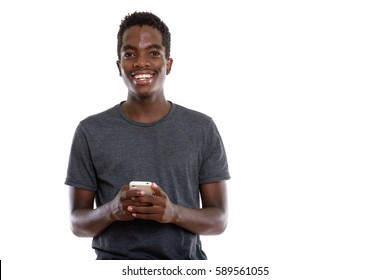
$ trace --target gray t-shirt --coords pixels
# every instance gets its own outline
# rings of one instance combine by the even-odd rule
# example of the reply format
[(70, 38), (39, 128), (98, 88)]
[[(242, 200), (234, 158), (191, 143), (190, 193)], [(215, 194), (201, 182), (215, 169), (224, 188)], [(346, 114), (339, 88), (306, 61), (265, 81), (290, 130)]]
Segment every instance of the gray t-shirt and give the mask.
[[(161, 120), (148, 124), (136, 122), (126, 117), (119, 104), (101, 113), (91, 116), (80, 122), (75, 133), (71, 150), (67, 175), (65, 184), (78, 188), (96, 192), (96, 205), (99, 206), (113, 199), (123, 185), (127, 185), (131, 181), (154, 181), (162, 188), (172, 202), (190, 208), (200, 208), (199, 184), (207, 183), (230, 179), (224, 146), (216, 126), (211, 118), (203, 114), (173, 103), (170, 112)], [(92, 246), (97, 254), (97, 259), (207, 259), (206, 254), (202, 251), (200, 237), (173, 224), (161, 224), (157, 222), (137, 219), (126, 222), (114, 222), (98, 236), (93, 239)]]

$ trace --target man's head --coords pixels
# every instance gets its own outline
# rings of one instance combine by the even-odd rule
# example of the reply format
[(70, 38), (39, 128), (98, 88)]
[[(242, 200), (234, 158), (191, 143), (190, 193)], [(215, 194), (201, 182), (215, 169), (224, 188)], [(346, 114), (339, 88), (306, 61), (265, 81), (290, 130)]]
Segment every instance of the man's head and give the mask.
[(166, 75), (170, 73), (173, 61), (170, 57), (170, 34), (166, 25), (156, 16), (147, 12), (137, 12), (125, 17), (122, 21), (118, 35), (118, 57), (117, 66), (119, 71), (119, 75), (123, 78), (125, 84), (128, 89), (129, 96), (137, 99), (144, 98), (164, 97), (164, 91), (163, 87)]
[(154, 28), (160, 32), (162, 37), (162, 44), (165, 49), (165, 56), (167, 59), (170, 57), (170, 53), (171, 37), (169, 29), (166, 25), (160, 18), (153, 14), (149, 12), (135, 12), (126, 16), (125, 16), (121, 23), (118, 33), (117, 38), (117, 51), (119, 61), (120, 59), (120, 55), (123, 42), (123, 35), (127, 29), (133, 26), (142, 26), (146, 25), (150, 26)]

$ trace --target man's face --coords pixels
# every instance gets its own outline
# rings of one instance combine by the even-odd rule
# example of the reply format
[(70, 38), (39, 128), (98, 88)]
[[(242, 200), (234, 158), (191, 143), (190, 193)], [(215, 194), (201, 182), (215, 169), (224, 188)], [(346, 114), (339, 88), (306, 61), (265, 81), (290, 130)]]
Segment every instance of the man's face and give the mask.
[(146, 98), (161, 95), (163, 94), (163, 86), (166, 75), (170, 72), (172, 64), (172, 59), (165, 58), (165, 49), (162, 44), (162, 37), (159, 31), (150, 26), (145, 25), (143, 26), (132, 26), (124, 32), (120, 55), (120, 59), (117, 63), (119, 71), (130, 93), (139, 98)]

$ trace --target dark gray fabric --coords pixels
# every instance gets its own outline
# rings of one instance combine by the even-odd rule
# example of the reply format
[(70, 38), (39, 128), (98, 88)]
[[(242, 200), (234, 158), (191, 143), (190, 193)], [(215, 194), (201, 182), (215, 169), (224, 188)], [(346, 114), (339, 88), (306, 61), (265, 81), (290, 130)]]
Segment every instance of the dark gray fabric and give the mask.
[[(99, 206), (113, 199), (121, 187), (134, 180), (156, 182), (167, 194), (173, 203), (192, 208), (200, 208), (199, 184), (230, 179), (224, 147), (216, 126), (211, 118), (203, 114), (172, 103), (171, 109), (167, 116), (161, 120), (151, 124), (137, 123), (125, 116), (119, 104), (104, 112), (91, 116), (80, 122), (76, 130), (71, 150), (67, 175), (65, 184), (75, 187), (97, 192), (96, 203)], [(161, 224), (151, 221), (135, 220), (127, 222), (115, 222), (97, 237), (93, 239), (93, 246), (97, 253), (97, 258), (152, 259), (206, 259), (206, 255), (202, 250), (200, 237), (171, 224)]]

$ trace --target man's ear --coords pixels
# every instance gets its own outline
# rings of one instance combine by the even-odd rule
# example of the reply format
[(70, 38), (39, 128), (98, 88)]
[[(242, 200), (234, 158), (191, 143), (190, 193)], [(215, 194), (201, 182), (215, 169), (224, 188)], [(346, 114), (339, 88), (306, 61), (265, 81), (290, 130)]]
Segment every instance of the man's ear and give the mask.
[(166, 75), (167, 75), (171, 72), (171, 68), (173, 63), (173, 59), (171, 58), (170, 57), (167, 61), (166, 66)]
[(119, 71), (119, 75), (122, 76), (122, 74), (120, 62), (121, 61), (117, 60), (116, 64)]

